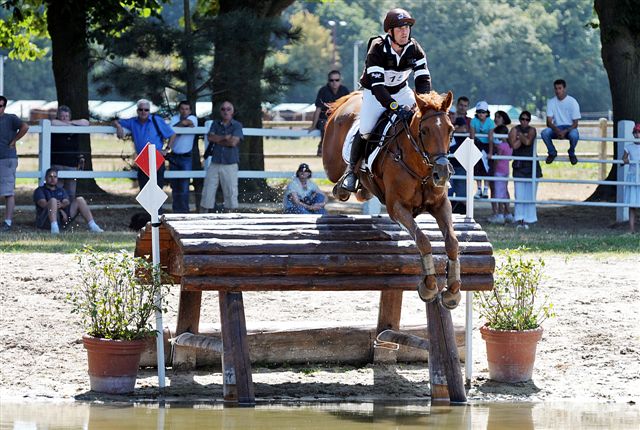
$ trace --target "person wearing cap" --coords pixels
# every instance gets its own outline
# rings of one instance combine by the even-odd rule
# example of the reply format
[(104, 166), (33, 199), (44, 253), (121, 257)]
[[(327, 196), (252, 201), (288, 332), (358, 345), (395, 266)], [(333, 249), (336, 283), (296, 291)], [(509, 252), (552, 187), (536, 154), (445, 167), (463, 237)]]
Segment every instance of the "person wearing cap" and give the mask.
[(324, 130), (327, 120), (327, 113), (329, 106), (329, 104), (334, 102), (338, 99), (349, 94), (348, 88), (341, 84), (341, 73), (337, 70), (331, 70), (327, 75), (328, 80), (327, 84), (321, 87), (318, 91), (315, 103), (316, 108), (313, 115), (312, 123), (308, 130), (320, 130), (321, 136), (317, 152), (318, 157), (322, 155), (322, 144), (324, 136)]
[(557, 151), (551, 139), (569, 139), (569, 144), (568, 155), (572, 165), (578, 164), (578, 160), (575, 154), (575, 149), (579, 140), (578, 121), (581, 117), (580, 108), (576, 99), (568, 95), (566, 89), (566, 83), (563, 79), (554, 80), (554, 88), (555, 96), (547, 102), (546, 119), (547, 127), (541, 133), (541, 137), (547, 147), (548, 155), (545, 161), (547, 164), (551, 164), (557, 156)]
[[(481, 162), (477, 163), (474, 168), (474, 176), (490, 176), (490, 170), (489, 162), (490, 142), (493, 141), (493, 130), (495, 127), (495, 123), (490, 117), (489, 107), (487, 102), (483, 100), (478, 102), (475, 106), (476, 116), (471, 120), (470, 127), (470, 137), (478, 148), (482, 153), (482, 157)], [(489, 194), (488, 191), (487, 180), (482, 188), (482, 180), (477, 180), (477, 191), (474, 198), (488, 198)], [(476, 136), (480, 134), (485, 136)]]
[[(638, 185), (640, 182), (640, 166), (638, 163), (640, 160), (640, 140), (635, 142), (627, 142), (624, 147), (623, 163), (630, 165), (625, 178), (625, 182), (629, 182), (636, 185), (625, 185), (624, 190), (624, 203), (629, 205), (629, 225), (631, 233), (636, 233), (635, 223), (638, 209), (640, 208), (640, 185)], [(640, 123), (636, 123), (633, 132), (634, 139), (640, 139)]]
[(397, 114), (399, 118), (407, 120), (411, 117), (415, 99), (414, 93), (407, 83), (409, 76), (413, 72), (416, 93), (422, 94), (431, 92), (431, 79), (424, 50), (416, 40), (411, 37), (411, 28), (416, 20), (404, 9), (394, 8), (387, 13), (383, 23), (385, 35), (374, 37), (369, 40), (365, 66), (360, 81), (363, 91), (363, 98), (360, 113), (360, 130), (354, 137), (347, 168), (339, 183), (342, 188), (352, 192), (356, 191), (356, 176), (354, 172), (355, 166), (364, 153), (366, 141), (381, 115), (387, 110)]
[(295, 173), (295, 176), (287, 186), (285, 192), (283, 201), (284, 213), (291, 214), (326, 214), (326, 210), (324, 207), (326, 203), (326, 198), (324, 194), (314, 182), (310, 180), (312, 173), (307, 163), (301, 163)]

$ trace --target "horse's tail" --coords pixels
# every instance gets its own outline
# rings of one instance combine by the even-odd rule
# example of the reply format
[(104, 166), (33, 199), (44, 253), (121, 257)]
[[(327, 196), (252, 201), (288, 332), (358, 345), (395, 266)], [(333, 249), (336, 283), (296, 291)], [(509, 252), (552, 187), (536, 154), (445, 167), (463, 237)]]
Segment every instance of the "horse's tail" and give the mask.
[(341, 106), (349, 101), (352, 97), (357, 96), (362, 94), (362, 92), (360, 91), (354, 91), (342, 97), (341, 97), (334, 102), (328, 104), (327, 117), (329, 117)]

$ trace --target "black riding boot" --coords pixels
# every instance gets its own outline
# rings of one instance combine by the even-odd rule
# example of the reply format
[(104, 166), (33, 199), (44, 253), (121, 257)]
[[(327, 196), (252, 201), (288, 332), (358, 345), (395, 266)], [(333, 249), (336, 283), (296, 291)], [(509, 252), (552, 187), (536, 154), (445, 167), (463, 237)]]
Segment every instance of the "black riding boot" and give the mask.
[(350, 153), (350, 157), (348, 165), (342, 180), (341, 187), (351, 192), (356, 192), (356, 185), (357, 177), (355, 172), (354, 172), (356, 164), (362, 156), (366, 145), (366, 139), (358, 132), (354, 137)]

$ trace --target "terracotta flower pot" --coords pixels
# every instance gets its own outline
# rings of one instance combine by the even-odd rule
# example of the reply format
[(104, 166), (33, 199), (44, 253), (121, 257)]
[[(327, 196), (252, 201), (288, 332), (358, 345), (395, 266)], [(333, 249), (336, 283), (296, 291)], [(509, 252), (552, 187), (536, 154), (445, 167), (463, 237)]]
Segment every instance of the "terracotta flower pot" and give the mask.
[(531, 380), (535, 359), (537, 343), (541, 338), (543, 331), (541, 327), (535, 329), (522, 331), (510, 330), (497, 330), (484, 326), (480, 328), (481, 334), (486, 343), (488, 364), (490, 379), (501, 382), (507, 382), (511, 383)]
[(146, 348), (147, 344), (146, 340), (125, 341), (96, 338), (88, 335), (83, 335), (83, 342), (88, 354), (88, 368), (91, 390), (93, 391), (111, 394), (122, 394), (129, 393), (134, 390), (141, 354)]

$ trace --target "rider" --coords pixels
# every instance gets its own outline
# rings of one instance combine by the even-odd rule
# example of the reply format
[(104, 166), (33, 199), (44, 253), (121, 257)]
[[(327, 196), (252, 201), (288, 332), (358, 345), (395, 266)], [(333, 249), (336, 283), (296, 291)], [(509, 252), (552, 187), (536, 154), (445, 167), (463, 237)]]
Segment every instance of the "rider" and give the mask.
[(355, 135), (350, 154), (350, 160), (341, 181), (340, 187), (352, 192), (356, 191), (356, 175), (354, 171), (355, 165), (363, 154), (367, 138), (375, 126), (381, 114), (387, 110), (395, 112), (400, 118), (407, 119), (412, 115), (411, 109), (415, 104), (415, 95), (406, 82), (413, 69), (416, 92), (420, 94), (431, 92), (431, 79), (424, 50), (415, 39), (411, 38), (411, 27), (416, 21), (405, 9), (394, 8), (387, 13), (383, 24), (386, 35), (370, 39), (363, 73), (359, 81), (363, 89), (363, 97), (360, 115), (360, 131)]

